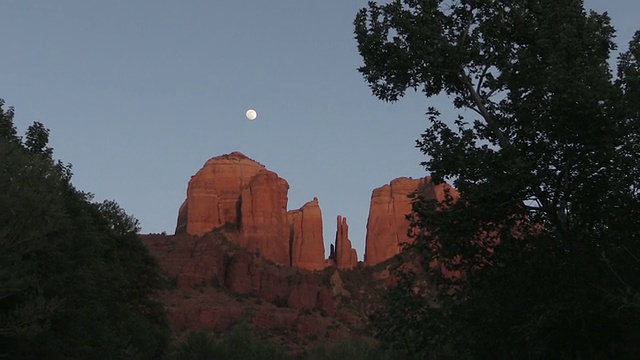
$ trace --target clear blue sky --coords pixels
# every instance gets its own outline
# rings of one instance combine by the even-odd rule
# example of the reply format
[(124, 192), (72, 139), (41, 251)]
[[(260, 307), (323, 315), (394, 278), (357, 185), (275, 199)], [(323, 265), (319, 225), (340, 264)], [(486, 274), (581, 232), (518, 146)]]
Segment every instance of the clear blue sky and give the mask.
[[(348, 217), (351, 239), (362, 260), (369, 203), (372, 190), (399, 176), (421, 177), (427, 175), (419, 164), (424, 158), (413, 144), (426, 125), (425, 109), (438, 103), (413, 94), (393, 105), (375, 99), (356, 69), (361, 63), (353, 36), (353, 19), (358, 9), (367, 5), (365, 0), (332, 0), (318, 1), (284, 0), (184, 1), (0, 0), (2, 51), (0, 58), (0, 97), (16, 109), (16, 124), (21, 134), (32, 121), (42, 121), (50, 130), (56, 158), (73, 164), (74, 183), (79, 189), (95, 193), (96, 200), (113, 199), (141, 221), (143, 232), (174, 232), (178, 208), (185, 198), (188, 180), (208, 158), (238, 150), (267, 166), (289, 182), (289, 208), (294, 210), (317, 195), (323, 212), (325, 247), (334, 241), (336, 215)], [(634, 31), (640, 27), (640, 0), (589, 0), (586, 7), (609, 12), (618, 31), (618, 44), (624, 50)], [(255, 122), (248, 122), (243, 113), (252, 106), (259, 112)]]

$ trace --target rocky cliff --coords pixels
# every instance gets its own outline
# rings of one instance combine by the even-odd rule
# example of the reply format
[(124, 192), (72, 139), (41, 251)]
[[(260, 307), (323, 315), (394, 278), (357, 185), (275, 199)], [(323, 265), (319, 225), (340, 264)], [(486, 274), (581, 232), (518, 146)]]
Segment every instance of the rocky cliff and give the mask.
[[(186, 200), (179, 209), (176, 233), (202, 236), (216, 229), (234, 230), (229, 239), (237, 244), (278, 264), (319, 271), (328, 265), (349, 270), (357, 265), (357, 255), (348, 236), (348, 226), (345, 218), (338, 216), (336, 236), (329, 260), (325, 260), (322, 215), (317, 197), (296, 210), (287, 211), (288, 192), (289, 186), (287, 182), (261, 164), (236, 151), (209, 159), (204, 165), (189, 181)], [(443, 200), (447, 189), (456, 197), (456, 191), (447, 184), (434, 185), (429, 177), (416, 179), (402, 177), (373, 191), (367, 225), (366, 246), (364, 258), (366, 265), (375, 265), (388, 259), (399, 253), (403, 244), (410, 241), (408, 234), (410, 225), (406, 217), (411, 211), (410, 194), (418, 192), (428, 199)]]
[(176, 234), (184, 234), (202, 236), (217, 228), (234, 229), (234, 234), (229, 237), (233, 242), (278, 264), (300, 267), (311, 270), (319, 270), (325, 268), (322, 216), (317, 198), (297, 210), (287, 212), (288, 192), (289, 184), (274, 172), (267, 169), (261, 164), (238, 152), (232, 153), (212, 158), (192, 177), (188, 185), (187, 198), (179, 210)]
[(240, 200), (240, 245), (251, 251), (259, 253), (266, 258), (280, 264), (290, 265), (289, 227), (287, 220), (287, 195), (289, 186), (286, 181), (273, 172), (266, 170), (262, 170), (253, 177), (248, 186), (242, 189)]
[(356, 250), (352, 248), (352, 244), (348, 236), (348, 226), (346, 217), (338, 216), (337, 219), (337, 226), (335, 244), (331, 246), (330, 260), (332, 260), (334, 265), (339, 269), (351, 269), (357, 266), (357, 262), (358, 262)]
[(215, 157), (207, 161), (201, 169), (190, 179), (187, 190), (187, 198), (180, 208), (176, 230), (177, 234), (185, 232), (192, 235), (200, 236), (226, 224), (239, 224), (240, 216), (240, 203), (242, 190), (249, 186), (251, 179), (261, 171), (266, 170), (263, 165), (238, 152)]
[(359, 299), (361, 292), (351, 285), (348, 292), (338, 270), (329, 268), (323, 272), (314, 272), (274, 264), (257, 255), (229, 242), (229, 238), (220, 231), (214, 231), (200, 237), (186, 234), (174, 235), (141, 235), (142, 239), (159, 262), (167, 277), (172, 280), (173, 287), (160, 294), (176, 337), (187, 331), (202, 330), (217, 332), (225, 332), (241, 321), (246, 321), (265, 336), (296, 352), (315, 343), (322, 343), (328, 340), (354, 336), (364, 333), (366, 317), (373, 309), (372, 305), (379, 301), (385, 283), (371, 274), (367, 279), (367, 285), (361, 285), (367, 289), (368, 301), (357, 301), (358, 307), (351, 303)]
[[(400, 253), (401, 243), (408, 242), (409, 221), (404, 217), (411, 212), (410, 194), (417, 192), (429, 199), (443, 200), (447, 189), (457, 198), (457, 192), (446, 184), (434, 185), (429, 177), (420, 179), (400, 178), (373, 191), (367, 227), (365, 265), (380, 265), (364, 268), (359, 266), (356, 252), (349, 237), (347, 218), (338, 215), (335, 240), (329, 259), (325, 260), (322, 213), (317, 197), (295, 210), (287, 211), (289, 184), (259, 163), (238, 152), (211, 158), (189, 181), (186, 198), (179, 211), (175, 235), (143, 235), (142, 239), (157, 258), (175, 287), (161, 294), (176, 335), (191, 330), (226, 331), (241, 319), (293, 349), (332, 339), (366, 333), (366, 320), (380, 303), (383, 291), (398, 281), (388, 264), (378, 264)], [(419, 260), (405, 261), (404, 268), (420, 269)], [(446, 270), (435, 260), (430, 266)]]
[(366, 247), (364, 260), (366, 265), (375, 265), (392, 257), (399, 253), (403, 244), (412, 241), (408, 236), (410, 223), (406, 216), (412, 212), (412, 203), (411, 194), (418, 192), (428, 199), (444, 200), (446, 190), (451, 191), (452, 196), (457, 197), (457, 191), (447, 184), (434, 185), (430, 177), (415, 179), (403, 177), (393, 180), (389, 183), (373, 190), (371, 200), (370, 210), (367, 223)]
[(291, 247), (291, 265), (297, 267), (312, 270), (322, 270), (325, 266), (325, 251), (323, 237), (323, 226), (321, 210), (317, 198), (303, 205), (300, 209), (292, 210), (287, 213), (287, 217), (289, 226), (289, 240)]

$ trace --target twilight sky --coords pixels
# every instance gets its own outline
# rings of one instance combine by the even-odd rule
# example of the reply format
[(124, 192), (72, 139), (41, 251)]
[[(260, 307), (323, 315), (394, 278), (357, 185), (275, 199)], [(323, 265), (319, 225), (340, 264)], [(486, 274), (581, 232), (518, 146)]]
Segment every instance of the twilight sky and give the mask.
[[(50, 143), (57, 158), (73, 164), (74, 183), (79, 189), (94, 193), (97, 200), (112, 199), (140, 220), (143, 232), (174, 232), (178, 208), (185, 198), (188, 180), (209, 158), (238, 150), (274, 171), (289, 182), (289, 209), (296, 209), (317, 195), (323, 213), (325, 247), (334, 241), (337, 214), (348, 217), (350, 237), (362, 261), (371, 190), (401, 176), (420, 177), (427, 175), (419, 163), (425, 159), (413, 145), (426, 126), (425, 108), (448, 103), (446, 97), (431, 101), (414, 93), (392, 105), (376, 100), (356, 69), (361, 64), (353, 34), (353, 20), (358, 9), (366, 6), (367, 0), (331, 0), (319, 1), (285, 0), (184, 1), (0, 0), (2, 51), (0, 58), (0, 97), (16, 109), (16, 124), (21, 134), (34, 121), (42, 121), (51, 131)], [(640, 0), (585, 0), (585, 7), (609, 12), (618, 33), (619, 50), (625, 50), (634, 31), (640, 27)], [(250, 123), (243, 114), (250, 106), (257, 110), (259, 119)]]

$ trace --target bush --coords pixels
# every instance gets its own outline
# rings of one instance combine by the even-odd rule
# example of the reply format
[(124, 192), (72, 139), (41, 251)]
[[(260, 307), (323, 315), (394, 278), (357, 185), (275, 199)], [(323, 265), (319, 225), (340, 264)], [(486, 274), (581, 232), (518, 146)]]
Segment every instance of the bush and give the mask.
[(173, 360), (193, 360), (232, 359), (236, 360), (263, 359), (291, 359), (292, 357), (287, 354), (285, 350), (273, 344), (268, 341), (256, 338), (252, 333), (250, 327), (245, 323), (240, 323), (229, 332), (217, 340), (213, 334), (203, 331), (193, 332), (180, 344), (175, 354), (170, 358)]
[(346, 339), (340, 339), (329, 347), (322, 345), (315, 346), (310, 353), (304, 358), (310, 360), (339, 359), (362, 360), (375, 360), (398, 359), (405, 359), (407, 358), (393, 353), (383, 348), (372, 340), (361, 338)]

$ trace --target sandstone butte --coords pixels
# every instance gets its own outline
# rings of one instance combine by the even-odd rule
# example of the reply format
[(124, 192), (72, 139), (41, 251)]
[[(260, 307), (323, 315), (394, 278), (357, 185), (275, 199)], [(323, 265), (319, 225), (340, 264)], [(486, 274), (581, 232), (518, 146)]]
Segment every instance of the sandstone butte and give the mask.
[(429, 177), (414, 179), (402, 177), (394, 180), (387, 184), (373, 190), (372, 194), (367, 226), (364, 262), (368, 265), (374, 265), (384, 261), (400, 253), (403, 244), (411, 241), (408, 235), (411, 222), (405, 217), (412, 212), (412, 203), (411, 194), (418, 192), (426, 198), (441, 201), (445, 200), (445, 191), (448, 189), (454, 198), (458, 197), (457, 191), (447, 183), (435, 185)]
[(180, 208), (178, 218), (176, 233), (187, 233), (193, 235), (201, 236), (225, 224), (238, 224), (240, 217), (240, 197), (242, 190), (249, 186), (250, 180), (266, 167), (238, 152), (232, 153), (212, 158), (206, 162), (202, 168), (190, 179), (187, 190), (187, 198)]
[(190, 179), (187, 190), (187, 198), (179, 210), (176, 233), (202, 236), (217, 228), (225, 227), (238, 230), (238, 236), (229, 237), (237, 244), (278, 264), (300, 267), (311, 270), (319, 270), (325, 267), (321, 211), (316, 198), (299, 209), (287, 212), (288, 192), (289, 186), (287, 182), (261, 164), (238, 152), (232, 153), (212, 158)]

